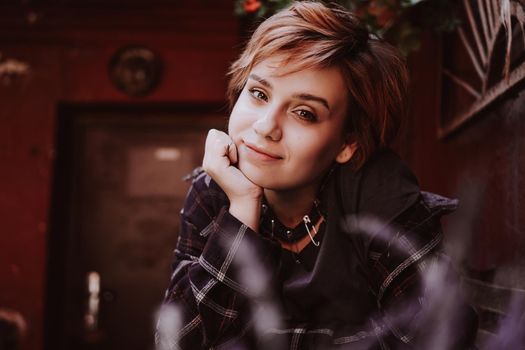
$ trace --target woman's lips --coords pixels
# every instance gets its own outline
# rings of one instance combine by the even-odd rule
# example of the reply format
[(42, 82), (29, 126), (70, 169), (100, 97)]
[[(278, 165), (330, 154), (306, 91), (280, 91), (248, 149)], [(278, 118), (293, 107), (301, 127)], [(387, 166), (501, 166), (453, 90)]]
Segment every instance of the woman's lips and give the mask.
[(243, 143), (246, 147), (247, 151), (248, 154), (258, 159), (265, 160), (278, 160), (282, 159), (282, 157), (276, 154), (271, 152), (264, 149), (248, 143)]

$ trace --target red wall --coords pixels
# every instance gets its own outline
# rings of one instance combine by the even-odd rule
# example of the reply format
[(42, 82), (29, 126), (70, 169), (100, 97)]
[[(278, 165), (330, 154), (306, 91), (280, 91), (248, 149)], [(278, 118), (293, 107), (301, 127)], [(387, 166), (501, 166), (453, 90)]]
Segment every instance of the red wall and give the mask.
[(481, 112), (461, 129), (444, 139), (437, 139), (440, 106), (441, 82), (440, 58), (442, 54), (439, 37), (427, 35), (421, 50), (409, 59), (412, 75), (412, 113), (403, 150), (407, 159), (417, 174), (424, 189), (460, 198), (460, 208), (458, 213), (450, 218), (451, 226), (448, 233), (451, 240), (465, 236), (464, 253), (465, 267), (473, 277), (489, 274), (488, 282), (511, 287), (525, 288), (525, 218), (524, 202), (525, 144), (525, 88), (523, 84), (504, 94), (502, 98)]
[[(233, 1), (188, 1), (176, 1), (169, 5), (133, 7), (85, 5), (81, 7), (46, 7), (31, 9), (0, 5), (0, 51), (4, 56), (28, 63), (31, 67), (28, 74), (12, 80), (10, 84), (0, 83), (0, 214), (2, 225), (0, 237), (0, 306), (20, 311), (28, 323), (29, 329), (24, 349), (42, 349), (43, 343), (44, 302), (45, 295), (48, 223), (53, 166), (57, 106), (61, 103), (113, 103), (117, 104), (172, 103), (223, 103), (226, 83), (224, 74), (238, 49), (238, 25), (233, 13)], [(141, 44), (157, 52), (164, 63), (164, 72), (161, 83), (151, 95), (143, 98), (131, 98), (117, 91), (108, 78), (107, 68), (111, 55), (120, 47), (129, 44)], [(36, 13), (37, 21), (30, 25), (26, 19), (29, 13)]]

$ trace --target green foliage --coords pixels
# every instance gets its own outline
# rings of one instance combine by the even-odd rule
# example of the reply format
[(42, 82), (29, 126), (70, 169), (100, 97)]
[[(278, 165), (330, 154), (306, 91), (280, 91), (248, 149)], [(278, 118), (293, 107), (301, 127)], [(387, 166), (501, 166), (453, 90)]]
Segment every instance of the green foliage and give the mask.
[[(336, 2), (352, 11), (363, 20), (372, 32), (396, 44), (401, 51), (406, 54), (420, 47), (421, 33), (426, 30), (430, 30), (438, 32), (454, 30), (459, 23), (456, 11), (457, 1), (453, 0), (346, 0), (326, 1), (318, 0), (326, 3)], [(250, 17), (254, 19), (265, 18), (291, 4), (294, 0), (236, 0), (235, 11), (237, 15)]]

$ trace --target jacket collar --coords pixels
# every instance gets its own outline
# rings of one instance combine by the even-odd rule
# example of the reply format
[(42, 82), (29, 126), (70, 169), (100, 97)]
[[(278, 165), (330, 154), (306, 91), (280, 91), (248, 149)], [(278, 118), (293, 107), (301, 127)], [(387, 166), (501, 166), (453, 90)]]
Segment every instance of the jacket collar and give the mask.
[(387, 223), (391, 221), (418, 201), (420, 194), (419, 184), (415, 176), (403, 162), (397, 154), (387, 148), (375, 154), (356, 172), (351, 162), (340, 166), (336, 171), (337, 173), (334, 179), (342, 197), (340, 204), (344, 215), (371, 215)]
[(355, 257), (365, 269), (369, 246), (375, 234), (364, 235), (354, 230), (349, 218), (362, 215), (372, 216), (379, 220), (386, 225), (418, 201), (420, 195), (419, 186), (415, 177), (409, 169), (392, 150), (382, 150), (370, 158), (357, 172), (352, 163), (336, 166), (327, 179), (321, 195), (321, 203), (326, 208), (327, 218), (327, 224), (326, 241), (334, 239), (339, 242), (339, 238), (347, 237), (355, 249)]

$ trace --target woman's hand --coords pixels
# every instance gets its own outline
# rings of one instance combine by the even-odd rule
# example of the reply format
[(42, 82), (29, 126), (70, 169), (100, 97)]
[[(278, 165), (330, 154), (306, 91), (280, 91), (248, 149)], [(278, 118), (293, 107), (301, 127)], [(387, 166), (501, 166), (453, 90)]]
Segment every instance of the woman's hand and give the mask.
[(237, 148), (230, 136), (223, 132), (212, 128), (208, 133), (205, 146), (205, 152), (202, 167), (224, 191), (230, 200), (230, 213), (246, 225), (258, 232), (261, 198), (262, 200), (263, 189), (249, 180), (236, 166), (238, 159)]

